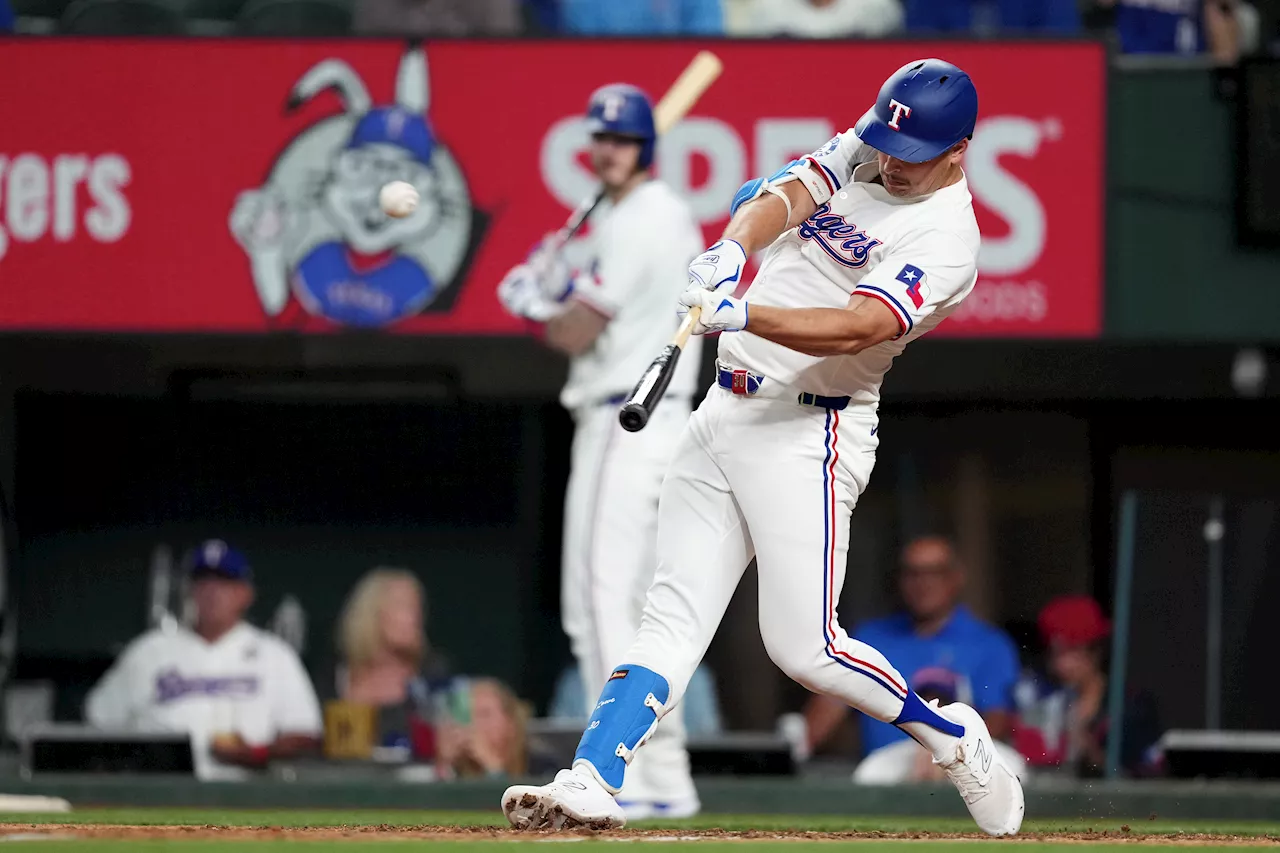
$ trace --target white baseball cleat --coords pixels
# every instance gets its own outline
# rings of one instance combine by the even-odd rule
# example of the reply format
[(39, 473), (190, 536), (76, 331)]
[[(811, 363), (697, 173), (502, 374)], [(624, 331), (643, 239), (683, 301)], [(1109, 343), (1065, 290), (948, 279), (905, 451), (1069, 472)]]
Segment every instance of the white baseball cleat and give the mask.
[(510, 824), (518, 830), (535, 829), (571, 829), (583, 827), (598, 830), (621, 828), (626, 824), (626, 815), (614, 798), (587, 772), (571, 769), (559, 771), (552, 783), (540, 786), (520, 785), (509, 787), (503, 795), (502, 804), (503, 811)]
[(936, 701), (932, 705), (944, 716), (963, 726), (966, 732), (957, 742), (953, 759), (945, 760), (934, 759), (960, 793), (979, 828), (993, 836), (1015, 835), (1019, 830), (1024, 814), (1024, 794), (1018, 777), (1006, 767), (995, 748), (995, 742), (978, 712), (970, 706), (960, 703), (949, 704), (943, 709), (937, 709)]

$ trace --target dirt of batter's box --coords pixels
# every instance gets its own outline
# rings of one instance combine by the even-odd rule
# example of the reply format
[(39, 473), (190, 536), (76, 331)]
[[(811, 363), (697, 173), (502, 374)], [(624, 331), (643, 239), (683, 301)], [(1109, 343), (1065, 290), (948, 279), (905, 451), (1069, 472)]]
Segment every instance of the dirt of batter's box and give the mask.
[[(644, 828), (598, 832), (582, 829), (559, 833), (551, 831), (521, 831), (485, 826), (438, 826), (364, 825), (317, 827), (254, 827), (205, 825), (167, 826), (85, 824), (30, 824), (0, 823), (0, 840), (9, 835), (55, 835), (61, 837), (121, 839), (144, 839), (297, 840), (318, 841), (347, 839), (498, 840), (525, 840), (551, 837), (555, 835), (643, 840), (844, 841), (867, 840), (915, 840), (988, 839), (980, 833), (893, 832), (841, 832), (701, 829), (697, 830)], [(1029, 832), (1004, 841), (1011, 844), (1019, 841), (1097, 843), (1267, 846), (1280, 847), (1280, 836), (1248, 836), (1193, 833), (1145, 833), (1116, 830), (1095, 831)]]

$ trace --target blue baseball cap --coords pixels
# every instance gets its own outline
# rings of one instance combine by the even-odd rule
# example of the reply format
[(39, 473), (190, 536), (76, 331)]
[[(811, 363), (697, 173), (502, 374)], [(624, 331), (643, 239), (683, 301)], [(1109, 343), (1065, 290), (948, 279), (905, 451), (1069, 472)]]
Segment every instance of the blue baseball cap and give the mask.
[(190, 572), (192, 576), (205, 576), (210, 575), (233, 580), (252, 581), (252, 569), (243, 553), (230, 547), (224, 540), (210, 539), (200, 544), (194, 551)]

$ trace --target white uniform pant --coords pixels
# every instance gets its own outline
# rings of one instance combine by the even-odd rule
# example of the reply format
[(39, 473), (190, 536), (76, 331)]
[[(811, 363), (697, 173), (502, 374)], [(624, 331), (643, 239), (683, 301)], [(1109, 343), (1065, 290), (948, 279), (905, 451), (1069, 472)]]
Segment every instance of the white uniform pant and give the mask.
[(877, 444), (877, 414), (867, 409), (827, 410), (786, 401), (740, 396), (714, 385), (686, 428), (662, 489), (659, 512), (658, 566), (635, 641), (620, 662), (645, 666), (664, 676), (671, 685), (670, 703), (678, 701), (715, 632), (750, 559), (757, 558), (760, 632), (770, 658), (789, 676), (813, 692), (831, 695), (879, 720), (892, 721), (901, 713), (906, 687), (904, 679), (876, 649), (848, 637), (837, 621), (836, 606), (843, 585), (851, 513), (872, 472)]
[[(662, 483), (690, 414), (688, 400), (664, 399), (643, 431), (629, 434), (618, 423), (618, 406), (606, 404), (575, 412), (575, 427), (565, 508), (561, 598), (563, 626), (579, 666), (587, 703), (583, 717), (589, 717), (613, 667), (622, 661), (636, 634), (657, 561), (658, 504)], [(696, 796), (690, 772), (682, 715), (676, 708), (628, 772), (619, 800), (649, 803), (686, 803)]]

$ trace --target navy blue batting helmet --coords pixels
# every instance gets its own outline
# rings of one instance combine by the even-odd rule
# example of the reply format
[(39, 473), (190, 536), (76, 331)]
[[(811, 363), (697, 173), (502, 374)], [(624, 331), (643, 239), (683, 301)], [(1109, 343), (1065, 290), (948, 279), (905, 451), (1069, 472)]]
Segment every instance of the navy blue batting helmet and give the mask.
[(643, 91), (633, 85), (617, 83), (604, 86), (596, 90), (590, 98), (587, 114), (589, 133), (606, 133), (635, 138), (642, 142), (639, 160), (640, 168), (648, 168), (652, 162), (657, 133), (650, 101)]
[(887, 79), (880, 90), (875, 105), (860, 118), (853, 130), (861, 140), (879, 151), (907, 162), (918, 163), (933, 159), (960, 141), (972, 136), (976, 122), (978, 107), (977, 92), (969, 76), (955, 65), (939, 59), (924, 59), (908, 63)]

